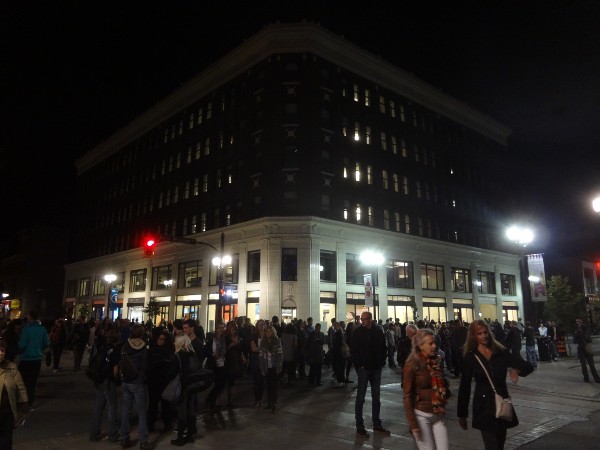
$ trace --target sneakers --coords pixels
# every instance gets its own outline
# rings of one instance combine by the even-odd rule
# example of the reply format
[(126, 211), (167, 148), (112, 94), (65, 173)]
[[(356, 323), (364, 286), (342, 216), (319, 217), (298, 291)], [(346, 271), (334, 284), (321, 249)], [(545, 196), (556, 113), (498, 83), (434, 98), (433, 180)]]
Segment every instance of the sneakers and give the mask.
[(185, 445), (187, 443), (186, 439), (182, 437), (183, 438), (178, 438), (170, 441), (171, 445), (180, 447)]
[(346, 386), (347, 385), (343, 382), (337, 382), (339, 383), (335, 383), (334, 386), (336, 388), (342, 388)]
[(378, 425), (373, 427), (374, 431), (376, 431), (387, 434), (391, 434), (389, 430), (385, 429), (382, 425)]
[(369, 435), (369, 434), (366, 430), (364, 426), (360, 426), (356, 428), (356, 433), (361, 436), (368, 437)]

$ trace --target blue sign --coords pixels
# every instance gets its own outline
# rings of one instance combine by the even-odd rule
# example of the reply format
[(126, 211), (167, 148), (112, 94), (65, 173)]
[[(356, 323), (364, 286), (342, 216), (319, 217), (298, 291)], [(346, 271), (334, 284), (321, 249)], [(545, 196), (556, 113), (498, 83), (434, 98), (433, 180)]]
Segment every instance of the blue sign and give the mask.
[(118, 294), (118, 288), (114, 287), (115, 288), (111, 288), (110, 295), (110, 300), (113, 305), (115, 305), (117, 304)]

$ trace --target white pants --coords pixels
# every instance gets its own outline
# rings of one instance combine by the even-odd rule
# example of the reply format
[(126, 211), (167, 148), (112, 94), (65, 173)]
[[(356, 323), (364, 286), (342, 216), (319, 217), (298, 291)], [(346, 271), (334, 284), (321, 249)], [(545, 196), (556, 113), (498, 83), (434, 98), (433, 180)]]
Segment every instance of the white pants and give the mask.
[(419, 439), (415, 439), (419, 450), (449, 450), (449, 445), (447, 429), (444, 415), (428, 413), (415, 409), (415, 413), (418, 423), (420, 431)]

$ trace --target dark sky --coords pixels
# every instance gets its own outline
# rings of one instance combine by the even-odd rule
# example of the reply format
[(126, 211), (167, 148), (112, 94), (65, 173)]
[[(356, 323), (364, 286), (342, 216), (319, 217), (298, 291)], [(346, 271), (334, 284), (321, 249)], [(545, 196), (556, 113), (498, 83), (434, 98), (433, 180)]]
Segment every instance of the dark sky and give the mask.
[[(555, 245), (575, 246), (574, 238), (598, 249), (600, 242), (600, 219), (589, 210), (592, 196), (600, 191), (600, 1), (407, 2), (370, 1), (357, 8), (356, 2), (300, 1), (227, 2), (175, 1), (153, 2), (46, 2), (6, 1), (0, 5), (1, 90), (0, 176), (3, 237), (10, 239), (16, 229), (33, 224), (68, 225), (73, 209), (74, 160), (123, 126), (268, 23), (312, 20), (505, 124), (513, 130), (507, 157), (514, 160), (514, 172), (505, 175), (523, 189), (515, 209), (515, 218), (520, 215), (544, 236), (538, 248), (547, 252)], [(203, 3), (219, 3), (207, 8)]]

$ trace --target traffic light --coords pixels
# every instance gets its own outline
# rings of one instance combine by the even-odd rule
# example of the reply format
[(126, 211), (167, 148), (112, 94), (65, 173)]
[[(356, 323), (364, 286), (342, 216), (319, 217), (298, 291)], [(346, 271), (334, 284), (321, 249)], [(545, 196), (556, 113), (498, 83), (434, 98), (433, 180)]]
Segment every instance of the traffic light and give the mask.
[(151, 237), (149, 237), (144, 239), (144, 256), (147, 257), (152, 257), (154, 254), (154, 249), (156, 244), (156, 240)]

